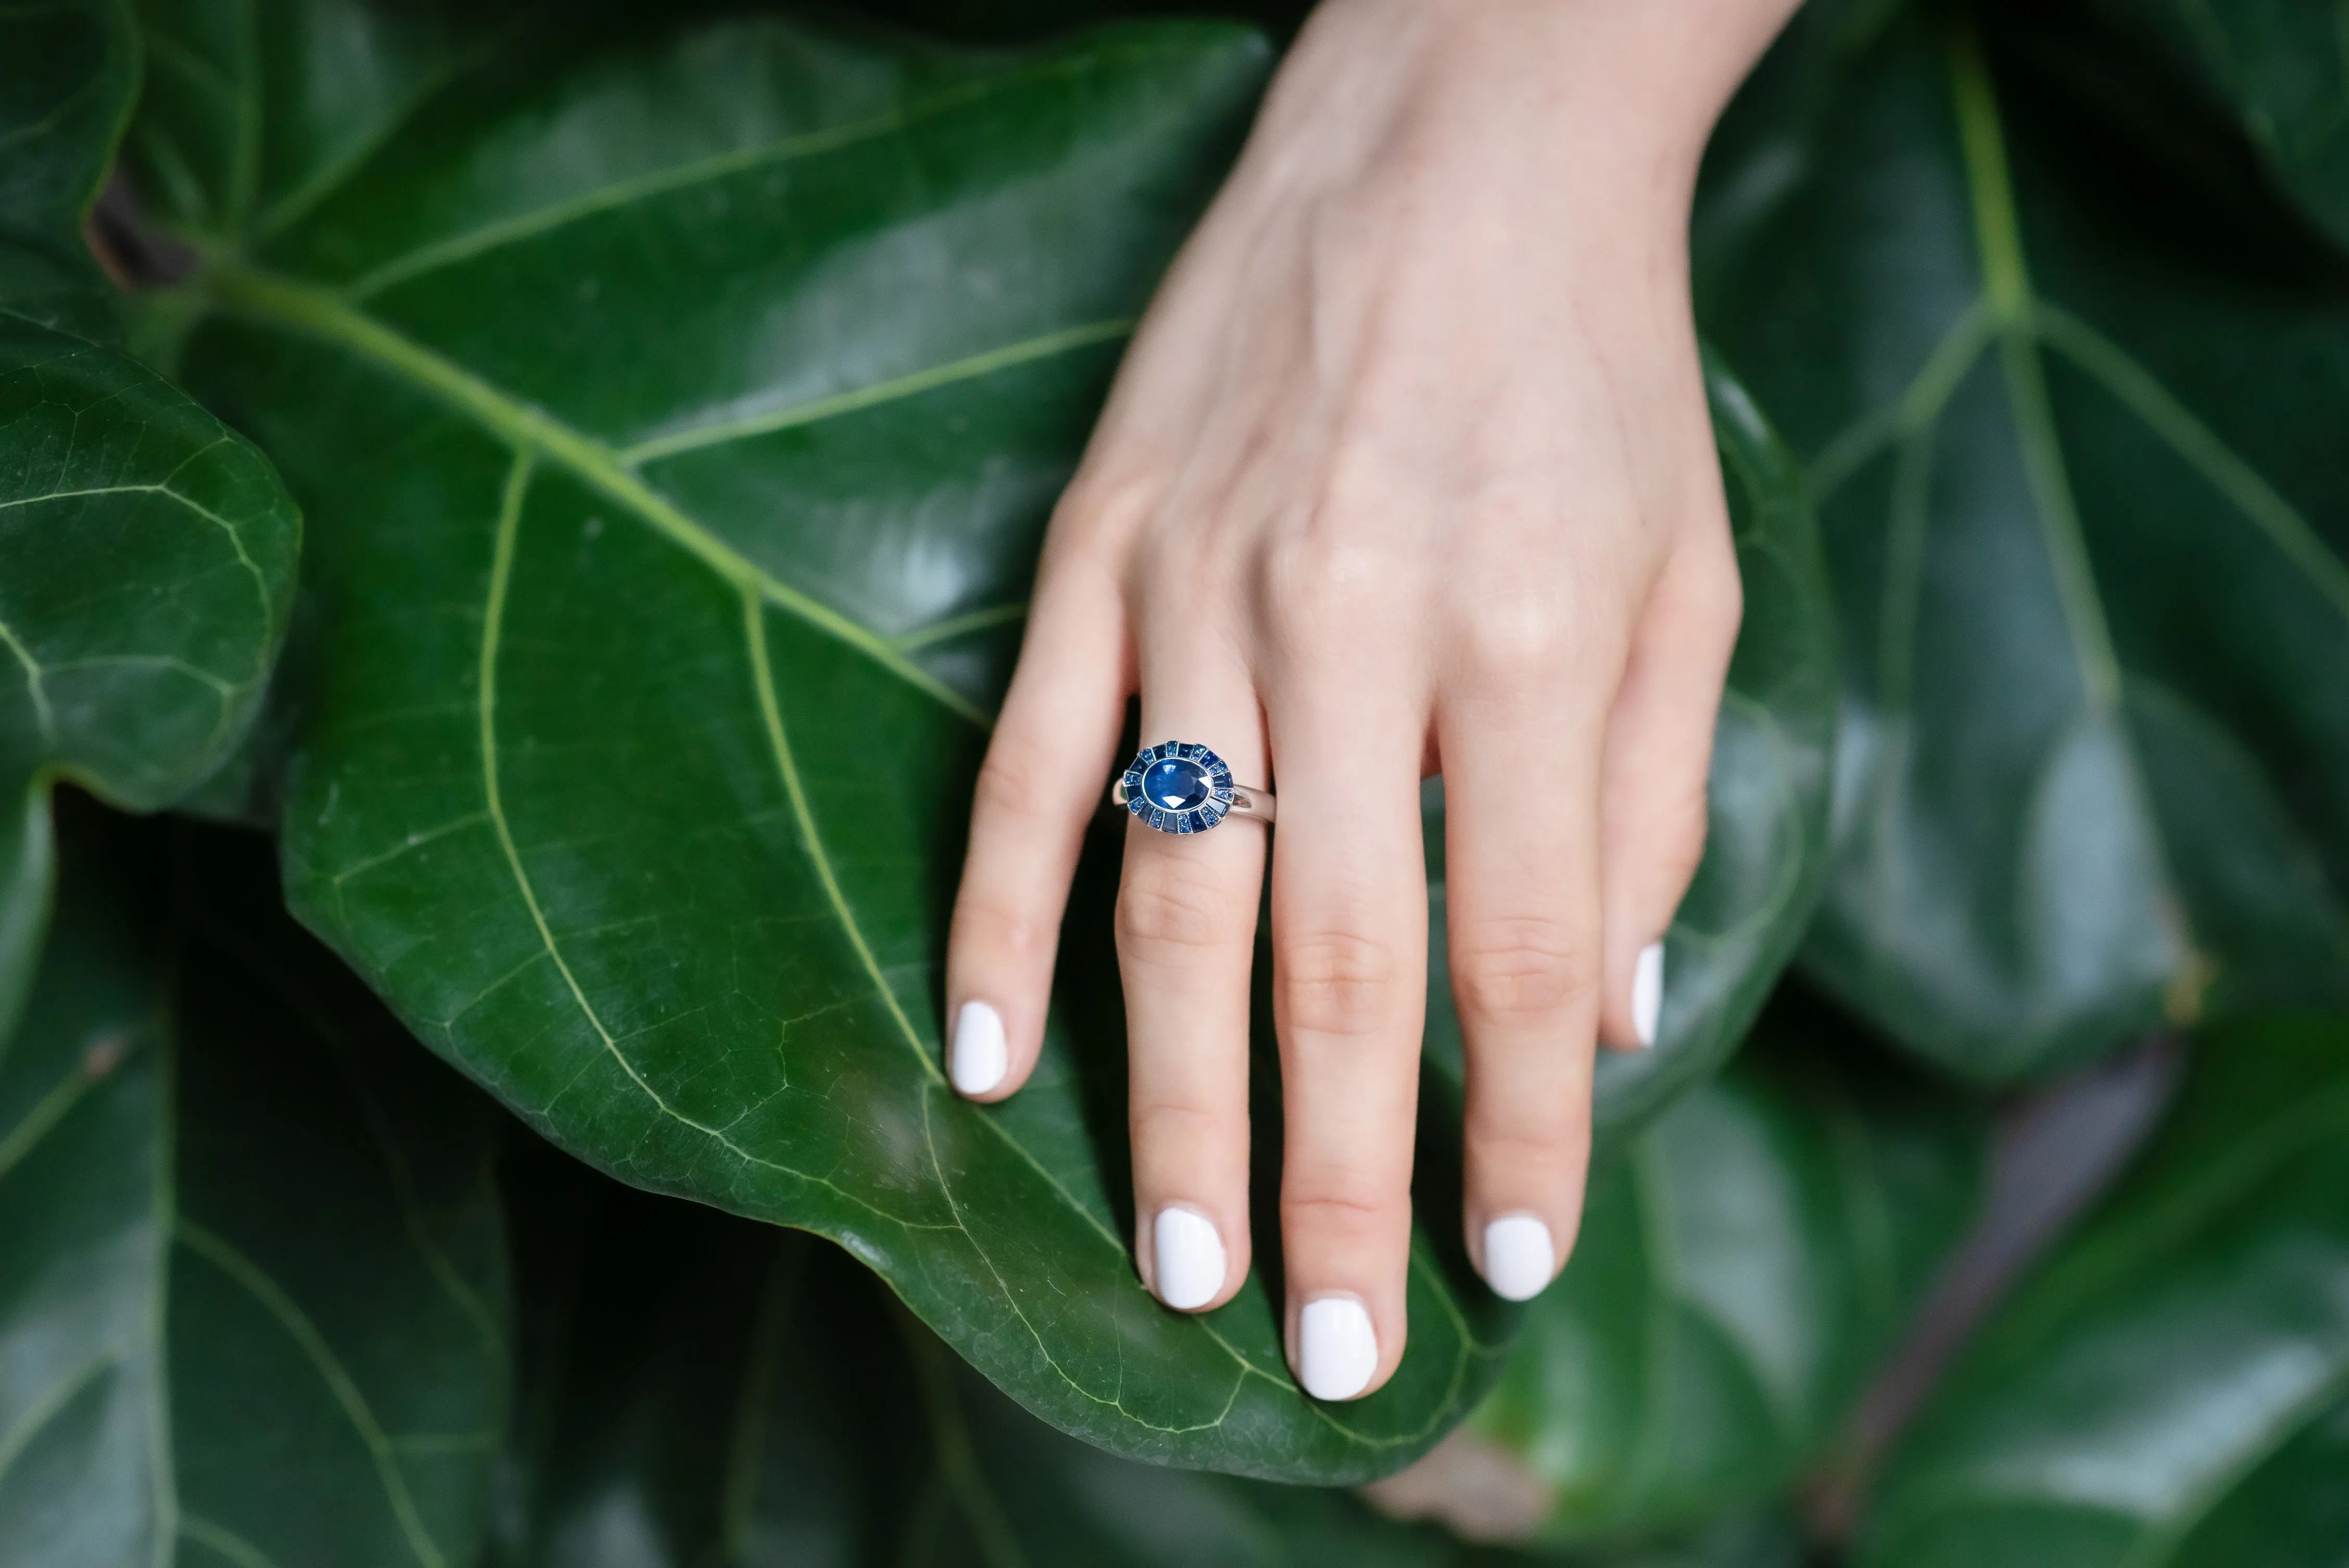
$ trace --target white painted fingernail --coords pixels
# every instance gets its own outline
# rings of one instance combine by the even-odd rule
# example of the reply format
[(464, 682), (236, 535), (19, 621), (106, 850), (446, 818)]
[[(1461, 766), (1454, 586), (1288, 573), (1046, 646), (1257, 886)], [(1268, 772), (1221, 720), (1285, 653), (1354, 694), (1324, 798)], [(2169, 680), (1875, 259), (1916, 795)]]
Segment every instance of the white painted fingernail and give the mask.
[(1154, 1278), (1156, 1294), (1164, 1304), (1180, 1311), (1203, 1307), (1219, 1294), (1226, 1280), (1226, 1255), (1216, 1225), (1204, 1216), (1191, 1210), (1170, 1206), (1160, 1211), (1154, 1223)]
[(985, 1001), (967, 1001), (957, 1013), (948, 1056), (948, 1072), (954, 1087), (964, 1095), (979, 1095), (994, 1089), (1003, 1079), (1008, 1065), (1006, 1033), (999, 1014)]
[(1346, 1295), (1329, 1295), (1307, 1302), (1300, 1310), (1299, 1327), (1299, 1376), (1306, 1393), (1319, 1400), (1345, 1400), (1361, 1393), (1368, 1385), (1377, 1367), (1379, 1355), (1375, 1334), (1368, 1311), (1359, 1299)]
[(1494, 1293), (1510, 1301), (1526, 1301), (1539, 1294), (1548, 1284), (1556, 1269), (1556, 1254), (1550, 1231), (1541, 1219), (1526, 1213), (1496, 1218), (1485, 1226), (1483, 1240), (1484, 1273)]
[(1636, 960), (1630, 998), (1634, 1028), (1640, 1047), (1651, 1047), (1655, 1041), (1663, 992), (1663, 944), (1660, 940), (1643, 948)]

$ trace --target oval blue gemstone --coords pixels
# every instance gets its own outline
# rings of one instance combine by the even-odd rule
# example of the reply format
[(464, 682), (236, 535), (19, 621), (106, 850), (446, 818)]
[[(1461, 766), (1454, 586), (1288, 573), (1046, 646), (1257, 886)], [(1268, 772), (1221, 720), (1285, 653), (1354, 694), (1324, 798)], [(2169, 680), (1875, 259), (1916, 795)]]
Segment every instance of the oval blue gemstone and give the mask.
[(1143, 797), (1153, 805), (1167, 810), (1189, 810), (1204, 803), (1212, 794), (1212, 783), (1207, 770), (1200, 762), (1185, 758), (1165, 758), (1154, 762), (1143, 772), (1142, 789)]

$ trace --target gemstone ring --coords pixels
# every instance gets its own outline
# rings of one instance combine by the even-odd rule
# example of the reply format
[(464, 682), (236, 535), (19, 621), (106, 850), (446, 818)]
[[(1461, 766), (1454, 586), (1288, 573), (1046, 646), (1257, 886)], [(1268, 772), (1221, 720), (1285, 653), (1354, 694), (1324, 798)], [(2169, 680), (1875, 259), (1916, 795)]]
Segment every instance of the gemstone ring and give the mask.
[(1172, 741), (1143, 748), (1112, 789), (1111, 800), (1157, 831), (1179, 834), (1202, 833), (1218, 825), (1229, 814), (1269, 823), (1274, 819), (1274, 799), (1268, 790), (1236, 785), (1225, 762), (1204, 745)]

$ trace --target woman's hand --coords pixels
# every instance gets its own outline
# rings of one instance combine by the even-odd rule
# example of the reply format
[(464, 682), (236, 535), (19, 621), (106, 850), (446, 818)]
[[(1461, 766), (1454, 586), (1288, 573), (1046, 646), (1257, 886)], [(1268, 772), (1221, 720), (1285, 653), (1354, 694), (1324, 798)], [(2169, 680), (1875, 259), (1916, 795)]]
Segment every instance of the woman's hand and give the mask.
[[(1693, 172), (1713, 116), (1790, 6), (1786, 0), (1330, 0), (1298, 41), (1237, 167), (1155, 299), (1048, 538), (1022, 655), (985, 763), (947, 958), (953, 1083), (982, 1101), (1013, 1094), (1037, 1057), (1062, 908), (1085, 823), (1102, 805), (1128, 694), (1140, 690), (1143, 744), (1180, 738), (1216, 748), (1240, 782), (1278, 788), (1271, 892), (1274, 990), (1287, 1105), (1281, 1202), (1291, 1362), (1310, 1395), (1346, 1399), (1383, 1384), (1403, 1352), (1414, 1106), (1423, 1009), (1426, 904), (1418, 780), (1440, 769), (1446, 786), (1449, 962), (1468, 1055), (1466, 1234), (1485, 1278), (1513, 1298), (1546, 1285), (1570, 1246), (1580, 1212), (1594, 1041), (1644, 1046), (1655, 1029), (1662, 934), (1702, 851), (1710, 740), (1741, 601), (1688, 306), (1684, 236)], [(1268, 841), (1263, 828), (1233, 820), (1200, 837), (1129, 827), (1116, 932), (1130, 1022), (1132, 1140), (1141, 1275), (1169, 1306), (1199, 1310), (1227, 1300), (1248, 1271), (1248, 981)]]

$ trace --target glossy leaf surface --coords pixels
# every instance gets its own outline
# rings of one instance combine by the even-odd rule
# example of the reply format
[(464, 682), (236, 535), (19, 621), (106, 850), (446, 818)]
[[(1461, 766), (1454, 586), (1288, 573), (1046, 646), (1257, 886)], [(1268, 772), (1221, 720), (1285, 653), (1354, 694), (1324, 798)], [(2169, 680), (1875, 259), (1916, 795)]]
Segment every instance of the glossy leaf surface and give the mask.
[(60, 911), (24, 1024), (0, 1069), (0, 1556), (26, 1564), (464, 1564), (476, 1555), (507, 1396), (505, 1258), (487, 1161), (504, 1119), (486, 1099), (416, 1047), (358, 984), (276, 906), (273, 860), (257, 840), (132, 830), (86, 810), (68, 826)]
[[(1131, 1456), (1295, 1479), (1352, 1480), (1400, 1466), (1467, 1411), (1509, 1322), (1464, 1266), (1452, 1202), (1424, 1202), (1404, 1368), (1377, 1398), (1324, 1409), (1295, 1392), (1280, 1352), (1279, 1296), (1261, 1280), (1209, 1319), (1173, 1317), (1143, 1293), (1129, 1264), (1122, 1037), (1104, 911), (1114, 833), (1096, 846), (1071, 923), (1061, 1012), (1035, 1080), (999, 1110), (959, 1103), (938, 1069), (936, 965), (985, 717), (1006, 674), (1043, 518), (1077, 455), (1132, 317), (1231, 156), (1269, 64), (1253, 34), (1191, 24), (1113, 27), (1019, 57), (969, 54), (742, 20), (544, 62), (527, 45), (356, 98), (401, 108), (351, 155), (264, 134), (250, 192), (171, 197), (171, 220), (218, 256), (181, 362), (212, 404), (260, 435), (312, 510), (316, 648), (284, 815), (292, 900), (419, 1032), (564, 1146), (627, 1181), (841, 1239), (992, 1379), (1058, 1426)], [(1741, 407), (1733, 441), (1760, 581), (1723, 863), (1692, 929), (1728, 955), (1675, 975), (1666, 1027), (1717, 1051), (1790, 941), (1806, 892), (1828, 686), (1811, 542), (1758, 418)], [(213, 146), (190, 99), (166, 98), (138, 148)], [(299, 104), (318, 89), (266, 77), (255, 101)], [(308, 55), (263, 51), (264, 77)]]
[(1822, 1453), (1972, 1214), (1982, 1182), (1987, 1128), (1982, 1108), (1877, 1056), (1845, 1020), (1813, 1003), (1779, 1003), (1728, 1072), (1677, 1101), (1590, 1190), (1577, 1250), (1558, 1282), (1532, 1305), (1502, 1379), (1467, 1429), (1501, 1445), (1551, 1490), (1555, 1500), (1544, 1536), (1559, 1541), (1647, 1536), (1764, 1501)]
[(2349, 295), (2193, 201), (2111, 126), (1965, 29), (1900, 15), (1855, 48), (1796, 31), (1753, 85), (1716, 145), (1702, 215), (1701, 315), (1805, 457), (1817, 495), (1844, 633), (1845, 674), (1829, 890), (1803, 960), (1812, 975), (1908, 1045), (1985, 1080), (2055, 1069), (2158, 1023), (2339, 995), (2349, 977), (2349, 685), (2325, 674), (2349, 667), (2349, 468), (2336, 459), (2349, 395)]
[[(879, 1563), (928, 1568), (975, 1563), (1080, 1568), (1492, 1568), (1522, 1558), (1480, 1551), (1433, 1527), (1393, 1522), (1340, 1491), (1290, 1487), (1144, 1465), (1113, 1457), (1050, 1429), (985, 1384), (835, 1248), (611, 1184), (541, 1147), (511, 1159), (524, 1334), (523, 1394), (497, 1549), (496, 1568), (824, 1568)], [(1610, 1561), (1607, 1568), (1791, 1568), (1795, 1553), (1783, 1531), (1722, 1532), (1706, 1548)]]
[(2349, 1540), (2349, 1026), (2333, 1021), (2270, 1021), (2220, 1032), (2202, 1041), (2168, 1125), (2123, 1185), (1992, 1318), (1940, 1389), (1883, 1479), (1867, 1526), (1863, 1564), (1915, 1568), (1995, 1563), (2012, 1568), (2316, 1568), (2339, 1563)]
[(0, 15), (0, 1037), (15, 1016), (39, 947), (51, 882), (49, 788), (64, 777), (129, 810), (153, 810), (189, 790), (227, 754), (250, 721), (290, 612), (299, 520), (265, 459), (180, 391), (120, 352), (110, 291), (81, 243), (80, 222), (102, 179), (135, 86), (134, 44), (119, 7), (89, 1), (13, 6)]

